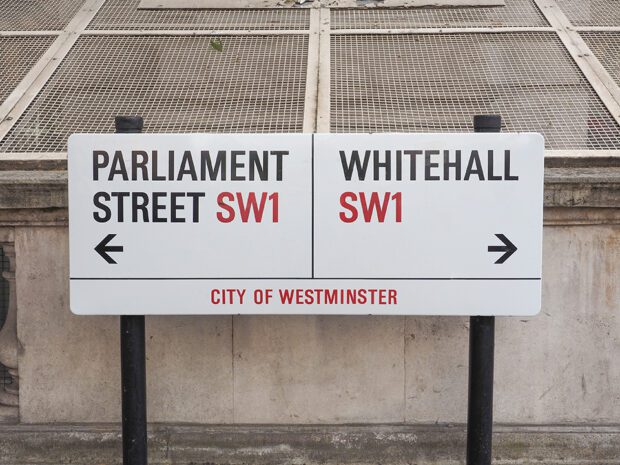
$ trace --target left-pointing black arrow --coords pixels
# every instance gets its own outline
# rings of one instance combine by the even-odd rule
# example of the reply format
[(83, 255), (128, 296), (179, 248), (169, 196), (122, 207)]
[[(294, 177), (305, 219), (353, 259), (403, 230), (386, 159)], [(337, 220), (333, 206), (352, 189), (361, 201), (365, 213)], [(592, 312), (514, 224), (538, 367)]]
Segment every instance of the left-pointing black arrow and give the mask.
[(495, 236), (503, 242), (504, 246), (488, 246), (488, 252), (504, 252), (504, 254), (498, 258), (495, 262), (495, 264), (501, 264), (505, 262), (513, 253), (517, 251), (517, 247), (503, 234), (495, 234)]
[(94, 249), (98, 254), (110, 264), (114, 264), (118, 263), (107, 253), (112, 252), (123, 252), (123, 246), (108, 246), (109, 242), (117, 235), (115, 234), (108, 234)]

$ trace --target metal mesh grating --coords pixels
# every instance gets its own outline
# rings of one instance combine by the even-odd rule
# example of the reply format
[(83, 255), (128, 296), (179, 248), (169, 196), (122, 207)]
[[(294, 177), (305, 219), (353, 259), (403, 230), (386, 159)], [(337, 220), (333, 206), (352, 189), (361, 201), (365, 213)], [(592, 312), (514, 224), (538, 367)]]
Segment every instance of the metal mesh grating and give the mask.
[(68, 24), (78, 11), (85, 0), (0, 0), (0, 30), (9, 31), (61, 30)]
[(507, 131), (532, 131), (544, 133), (548, 149), (620, 149), (620, 128), (612, 118), (554, 33), (525, 33), (409, 35), (388, 36), (378, 35), (342, 35), (332, 37), (331, 86), (331, 129), (335, 132), (407, 132), (472, 131), (472, 115), (490, 113), (501, 114)]
[(114, 115), (137, 114), (144, 116), (146, 132), (301, 132), (303, 120), (307, 54), (307, 36), (248, 36), (222, 37), (223, 51), (219, 52), (209, 46), (210, 38), (204, 36), (186, 37), (86, 36), (79, 39), (71, 52), (22, 117), (0, 144), (0, 152), (42, 152), (65, 151), (67, 137), (74, 132), (112, 132)]
[(557, 4), (574, 26), (620, 26), (620, 1), (616, 0), (556, 0)]
[(433, 27), (506, 27), (529, 26), (550, 26), (534, 2), (530, 0), (507, 0), (505, 7), (449, 8), (389, 9), (342, 9), (332, 10), (331, 17), (331, 25), (333, 29), (383, 29)]
[(580, 32), (581, 36), (607, 71), (613, 78), (618, 85), (620, 85), (620, 32)]
[(55, 39), (53, 36), (21, 36), (19, 37), (0, 37), (0, 104), (3, 102), (43, 54)]
[(283, 29), (304, 30), (309, 28), (310, 14), (309, 9), (253, 10), (244, 9), (235, 10), (138, 10), (139, 0), (108, 0), (103, 6), (90, 24), (89, 29), (105, 29), (109, 30), (122, 29), (147, 30), (167, 29), (230, 30), (274, 30)]

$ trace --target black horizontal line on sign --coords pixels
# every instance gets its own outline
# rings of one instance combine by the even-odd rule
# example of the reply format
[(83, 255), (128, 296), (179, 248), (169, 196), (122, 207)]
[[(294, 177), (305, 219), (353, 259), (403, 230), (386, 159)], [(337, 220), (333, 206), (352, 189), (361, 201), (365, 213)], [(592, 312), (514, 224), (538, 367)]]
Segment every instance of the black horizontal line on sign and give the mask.
[(85, 277), (77, 278), (73, 277), (69, 280), (177, 280), (270, 280), (306, 280), (310, 281), (333, 280), (377, 281), (448, 281), (452, 280), (469, 281), (512, 281), (519, 280), (536, 281), (542, 279), (529, 277), (521, 278), (512, 278), (476, 277), (472, 278), (460, 277), (449, 277), (443, 278), (439, 277), (399, 278), (346, 278), (340, 277), (332, 278), (288, 277), (118, 277), (114, 278), (106, 277), (101, 278), (91, 277)]

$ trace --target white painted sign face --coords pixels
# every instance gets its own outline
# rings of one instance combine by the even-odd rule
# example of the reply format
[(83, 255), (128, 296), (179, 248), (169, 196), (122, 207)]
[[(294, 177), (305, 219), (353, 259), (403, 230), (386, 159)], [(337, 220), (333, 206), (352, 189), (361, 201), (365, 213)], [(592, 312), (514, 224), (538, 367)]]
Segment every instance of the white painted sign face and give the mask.
[(140, 134), (72, 135), (69, 140), (70, 299), (72, 312), (79, 314), (355, 314), (534, 315), (540, 310), (541, 285), (544, 148), (540, 134), (470, 134)]

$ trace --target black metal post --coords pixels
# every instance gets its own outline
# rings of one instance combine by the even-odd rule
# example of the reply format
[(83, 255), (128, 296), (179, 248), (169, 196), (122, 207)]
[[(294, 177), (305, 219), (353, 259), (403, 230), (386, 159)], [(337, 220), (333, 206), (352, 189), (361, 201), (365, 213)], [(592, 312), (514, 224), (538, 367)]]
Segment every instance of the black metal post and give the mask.
[[(469, 380), (466, 465), (490, 465), (492, 460), (493, 391), (494, 361), (494, 340), (495, 316), (471, 316), (470, 321), (469, 358)], [(474, 117), (474, 132), (501, 132), (501, 116), (495, 115), (479, 115)]]
[[(141, 315), (120, 316), (121, 342), (121, 371), (122, 393), (122, 429), (123, 451), (123, 465), (147, 465), (147, 433), (146, 410), (146, 378), (145, 355), (145, 317)], [(141, 133), (143, 126), (143, 119), (139, 117), (128, 117), (120, 116), (115, 118), (116, 133)]]

